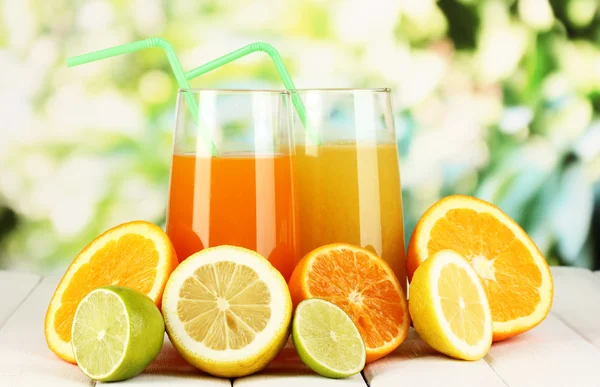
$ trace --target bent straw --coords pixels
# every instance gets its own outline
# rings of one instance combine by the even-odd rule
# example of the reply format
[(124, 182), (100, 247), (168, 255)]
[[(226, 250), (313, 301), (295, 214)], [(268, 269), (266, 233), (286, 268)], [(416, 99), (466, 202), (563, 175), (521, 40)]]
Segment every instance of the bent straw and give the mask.
[[(241, 48), (189, 71), (185, 73), (185, 77), (188, 81), (192, 79), (245, 56), (251, 53), (259, 51), (268, 54), (273, 62), (280, 77), (286, 89), (290, 91), (295, 91), (295, 86), (288, 72), (278, 51), (272, 46), (263, 42), (255, 42)], [(316, 145), (321, 145), (321, 141), (319, 137), (307, 120), (305, 107), (301, 99), (297, 93), (291, 93), (292, 102), (308, 134)]]
[[(173, 47), (169, 42), (161, 38), (154, 37), (150, 38), (97, 51), (69, 58), (67, 58), (67, 66), (72, 67), (87, 63), (141, 50), (151, 48), (161, 48), (167, 56), (170, 65), (180, 89), (189, 89), (189, 85), (179, 60), (175, 52)], [(203, 141), (208, 147), (207, 151), (213, 156), (217, 154), (217, 149), (212, 141), (210, 133), (202, 127), (199, 131)], [(196, 122), (200, 123), (197, 103), (194, 99), (192, 93), (184, 93), (184, 97)]]

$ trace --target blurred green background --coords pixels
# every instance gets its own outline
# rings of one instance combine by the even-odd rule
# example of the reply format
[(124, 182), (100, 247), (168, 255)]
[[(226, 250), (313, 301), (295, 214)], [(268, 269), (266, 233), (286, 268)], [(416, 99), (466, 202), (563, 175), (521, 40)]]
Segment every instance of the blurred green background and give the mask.
[[(600, 247), (597, 240), (600, 230), (600, 2), (596, 0), (395, 0), (381, 1), (347, 0), (240, 1), (164, 0), (3, 0), (0, 9), (0, 267), (45, 273), (62, 270), (79, 250), (101, 231), (126, 220), (143, 219), (164, 224), (176, 89), (165, 56), (157, 49), (69, 69), (64, 65), (66, 57), (152, 36), (161, 36), (172, 42), (187, 70), (251, 42), (261, 39), (278, 47), (298, 87), (392, 87), (400, 153), (407, 239), (422, 212), (438, 198), (454, 192), (475, 195), (499, 205), (530, 233), (550, 263), (600, 269)], [(281, 88), (275, 71), (268, 59), (258, 53), (193, 81), (195, 87)]]

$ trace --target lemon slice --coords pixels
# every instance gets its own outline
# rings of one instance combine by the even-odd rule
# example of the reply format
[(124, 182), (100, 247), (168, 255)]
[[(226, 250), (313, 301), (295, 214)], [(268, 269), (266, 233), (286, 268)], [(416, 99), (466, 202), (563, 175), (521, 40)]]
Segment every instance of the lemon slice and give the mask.
[(167, 331), (174, 346), (189, 363), (210, 374), (222, 377), (240, 377), (259, 371), (267, 365), (285, 344), (288, 338), (292, 311), (291, 297), (285, 279), (265, 258), (250, 250), (231, 246), (221, 246), (200, 251), (181, 263), (168, 280), (163, 297), (162, 310)]
[(432, 347), (438, 351), (455, 358), (467, 360), (476, 360), (482, 358), (488, 351), (492, 342), (492, 324), (491, 313), (485, 291), (475, 271), (463, 257), (451, 250), (442, 250), (422, 263), (415, 272), (410, 287), (409, 309), (413, 322), (413, 326), (421, 338)]

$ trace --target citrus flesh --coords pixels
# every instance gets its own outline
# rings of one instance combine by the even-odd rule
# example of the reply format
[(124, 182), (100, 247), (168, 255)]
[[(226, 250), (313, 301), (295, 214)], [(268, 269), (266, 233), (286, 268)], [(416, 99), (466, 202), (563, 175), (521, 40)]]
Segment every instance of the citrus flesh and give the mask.
[(294, 344), (301, 360), (310, 368), (321, 375), (332, 378), (344, 378), (361, 372), (365, 365), (366, 359), (366, 350), (359, 331), (350, 317), (340, 308), (334, 304), (324, 300), (313, 298), (302, 302), (296, 307), (292, 327), (292, 335)]
[(134, 289), (150, 297), (159, 306), (164, 287), (170, 274), (178, 262), (171, 243), (166, 234), (156, 225), (143, 221), (134, 221), (112, 228), (96, 238), (78, 254), (64, 274), (49, 304), (45, 320), (45, 335), (48, 346), (57, 355), (68, 362), (76, 363), (71, 344), (71, 331), (74, 314), (79, 303), (92, 289), (108, 285), (119, 285)]
[(162, 309), (168, 334), (174, 346), (189, 363), (210, 374), (222, 377), (240, 377), (259, 371), (271, 361), (285, 344), (289, 335), (292, 307), (289, 291), (283, 277), (265, 258), (254, 252), (243, 248), (231, 246), (220, 246), (200, 251), (183, 261), (173, 273), (166, 286), (163, 298)]
[(417, 224), (410, 241), (407, 256), (407, 273), (410, 281), (417, 267), (441, 250), (449, 249), (457, 252), (467, 260), (478, 274), (486, 291), (492, 313), (494, 341), (503, 340), (528, 330), (539, 324), (547, 315), (551, 306), (553, 294), (553, 281), (547, 262), (529, 236), (511, 219), (498, 208), (487, 202), (471, 197), (454, 194), (439, 201), (426, 211)]
[(450, 250), (442, 250), (427, 260), (415, 271), (410, 287), (409, 309), (415, 330), (424, 341), (440, 352), (459, 359), (470, 360), (478, 360), (488, 352), (492, 341), (492, 320), (489, 305), (485, 291), (476, 273), (464, 258)]
[(80, 303), (75, 314), (72, 329), (72, 345), (75, 358), (80, 369), (92, 379), (100, 381), (118, 381), (128, 379), (142, 372), (160, 352), (164, 337), (164, 323), (160, 312), (152, 300), (143, 294), (132, 289), (118, 286), (108, 286), (92, 290)]
[(320, 298), (331, 302), (338, 306), (350, 316), (360, 333), (366, 348), (366, 362), (370, 363), (386, 355), (399, 346), (406, 337), (410, 324), (405, 294), (392, 270), (386, 262), (368, 250), (348, 244), (337, 243), (317, 248), (305, 256), (297, 265), (290, 280), (289, 285), (294, 305), (298, 305), (301, 301), (312, 298)]

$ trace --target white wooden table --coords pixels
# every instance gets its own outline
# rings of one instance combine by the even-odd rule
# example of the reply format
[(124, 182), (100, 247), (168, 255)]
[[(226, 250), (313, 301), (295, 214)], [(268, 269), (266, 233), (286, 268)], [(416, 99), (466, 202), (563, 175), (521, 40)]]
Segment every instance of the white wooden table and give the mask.
[[(483, 360), (472, 362), (457, 361), (438, 354), (429, 347), (412, 332), (399, 349), (387, 357), (367, 366), (362, 375), (343, 380), (334, 380), (317, 376), (300, 362), (293, 347), (286, 347), (271, 365), (260, 374), (234, 380), (220, 379), (203, 374), (189, 366), (176, 352), (167, 340), (160, 355), (142, 375), (123, 383), (135, 386), (161, 386), (169, 383), (169, 387), (190, 386), (223, 387), (234, 385), (238, 387), (305, 386), (317, 387), (326, 386), (370, 387), (481, 386), (524, 386), (566, 386), (571, 387), (600, 386), (600, 272), (593, 273), (582, 268), (552, 268), (555, 281), (555, 296), (551, 313), (540, 326), (516, 338), (495, 344)], [(45, 311), (59, 278), (44, 278), (31, 274), (0, 271), (0, 387), (34, 386), (47, 387), (93, 386), (102, 384), (93, 382), (81, 373), (77, 367), (59, 360), (46, 346), (43, 329)]]

